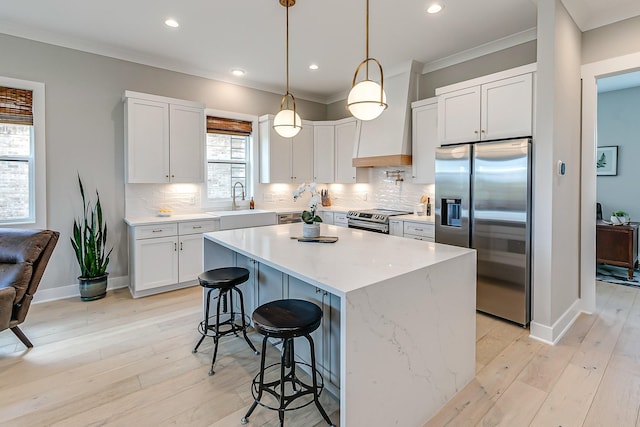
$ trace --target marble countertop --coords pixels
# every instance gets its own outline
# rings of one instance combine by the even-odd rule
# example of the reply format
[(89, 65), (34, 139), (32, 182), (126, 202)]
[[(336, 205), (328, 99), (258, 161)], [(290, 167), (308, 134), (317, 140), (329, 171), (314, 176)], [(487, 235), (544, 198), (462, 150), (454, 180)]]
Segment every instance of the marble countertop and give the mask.
[[(181, 222), (199, 220), (216, 219), (221, 216), (236, 215), (240, 215), (250, 213), (247, 209), (241, 209), (236, 211), (219, 211), (218, 215), (215, 211), (186, 214), (173, 214), (167, 217), (154, 216), (128, 217), (124, 218), (125, 223), (131, 226), (159, 224), (170, 222)], [(393, 217), (402, 220), (429, 223), (434, 223), (434, 216), (422, 216), (411, 214), (401, 215)], [(258, 209), (251, 211), (256, 213), (263, 212), (273, 212), (274, 214), (285, 213), (290, 213), (301, 212), (304, 208), (287, 207), (285, 208), (263, 209)], [(321, 207), (320, 211), (339, 212), (347, 212), (352, 209), (339, 206), (332, 206), (330, 207)]]
[(283, 224), (281, 225), (220, 231), (203, 234), (205, 238), (339, 296), (344, 296), (349, 292), (421, 269), (467, 254), (473, 250), (423, 241), (415, 240), (324, 224), (321, 225), (321, 236), (336, 236), (340, 239), (335, 243), (315, 243), (299, 242), (291, 237), (302, 236), (302, 224)]
[(165, 217), (156, 216), (138, 217), (125, 217), (124, 219), (125, 223), (131, 226), (159, 224), (170, 222), (181, 222), (199, 220), (215, 220), (213, 216), (206, 213), (198, 213), (194, 214), (178, 214)]
[(392, 218), (396, 219), (400, 219), (404, 221), (410, 221), (426, 223), (430, 223), (434, 224), (435, 222), (435, 218), (432, 214), (432, 216), (418, 215), (412, 214), (409, 214), (405, 215), (399, 215)]

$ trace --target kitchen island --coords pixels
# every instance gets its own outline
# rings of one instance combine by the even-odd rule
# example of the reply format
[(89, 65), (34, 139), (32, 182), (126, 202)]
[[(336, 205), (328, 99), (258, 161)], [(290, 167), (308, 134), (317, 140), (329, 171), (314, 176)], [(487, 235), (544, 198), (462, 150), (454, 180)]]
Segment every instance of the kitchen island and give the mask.
[[(253, 285), (259, 290), (249, 297), (249, 311), (270, 299), (297, 297), (299, 287), (315, 288), (332, 297), (326, 307), (335, 309), (327, 312), (332, 322), (339, 318), (339, 323), (326, 330), (325, 345), (321, 351), (326, 355), (324, 371), (337, 376), (340, 402), (340, 426), (421, 426), (475, 376), (475, 302), (476, 256), (474, 250), (322, 224), (322, 235), (339, 237), (337, 243), (304, 243), (291, 238), (302, 234), (301, 224), (280, 225), (204, 233), (204, 269), (233, 265), (247, 265), (247, 260), (265, 269), (254, 269)], [(274, 279), (274, 271), (281, 275)]]

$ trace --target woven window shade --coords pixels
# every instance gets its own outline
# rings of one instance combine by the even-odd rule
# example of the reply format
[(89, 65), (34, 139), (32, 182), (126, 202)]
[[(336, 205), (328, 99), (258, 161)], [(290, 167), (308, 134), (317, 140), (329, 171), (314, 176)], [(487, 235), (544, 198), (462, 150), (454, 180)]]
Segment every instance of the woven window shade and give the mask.
[(247, 136), (252, 133), (252, 123), (250, 122), (217, 117), (207, 116), (207, 133), (215, 133)]
[(32, 109), (33, 99), (33, 92), (30, 90), (11, 88), (0, 86), (0, 123), (28, 125), (33, 125), (33, 113)]

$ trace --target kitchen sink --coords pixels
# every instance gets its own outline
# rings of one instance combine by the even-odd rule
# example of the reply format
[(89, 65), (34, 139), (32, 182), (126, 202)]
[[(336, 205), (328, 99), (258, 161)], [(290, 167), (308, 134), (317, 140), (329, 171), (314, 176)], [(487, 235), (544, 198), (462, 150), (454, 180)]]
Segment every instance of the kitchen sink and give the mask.
[(272, 211), (253, 209), (242, 209), (244, 210), (216, 211), (208, 212), (206, 213), (220, 220), (220, 230), (224, 230), (242, 228), (272, 225), (277, 223), (276, 213)]

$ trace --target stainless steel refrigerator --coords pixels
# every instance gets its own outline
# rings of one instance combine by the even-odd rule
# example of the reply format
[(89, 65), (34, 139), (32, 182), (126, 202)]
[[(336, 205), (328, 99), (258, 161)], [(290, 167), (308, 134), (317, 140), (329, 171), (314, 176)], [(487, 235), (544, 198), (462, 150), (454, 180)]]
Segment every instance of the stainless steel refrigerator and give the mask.
[(531, 138), (514, 139), (442, 146), (436, 150), (435, 209), (435, 242), (477, 249), (477, 310), (506, 319), (524, 326), (530, 323), (531, 265)]

